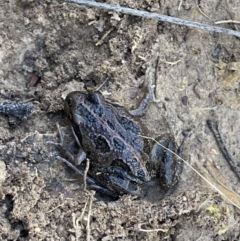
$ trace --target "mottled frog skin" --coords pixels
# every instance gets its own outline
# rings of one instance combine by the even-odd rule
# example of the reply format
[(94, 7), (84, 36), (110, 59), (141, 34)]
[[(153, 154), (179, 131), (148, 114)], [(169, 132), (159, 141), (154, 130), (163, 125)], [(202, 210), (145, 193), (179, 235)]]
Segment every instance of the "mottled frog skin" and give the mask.
[[(82, 149), (86, 155), (81, 155), (80, 162), (82, 162), (86, 156), (90, 159), (90, 168), (88, 174), (96, 183), (95, 188), (101, 190), (107, 190), (111, 193), (116, 196), (124, 194), (129, 194), (141, 196), (142, 194), (141, 184), (150, 181), (152, 171), (147, 170), (146, 166), (153, 170), (159, 177), (164, 188), (168, 189), (176, 183), (181, 172), (182, 164), (180, 160), (176, 160), (175, 156), (157, 144), (153, 145), (152, 150), (146, 153), (149, 148), (149, 142), (140, 135), (144, 135), (143, 126), (128, 110), (118, 104), (106, 100), (100, 92), (95, 92), (86, 94), (78, 91), (75, 91), (68, 94), (65, 100), (65, 110), (73, 128), (74, 133), (78, 140)], [(176, 152), (177, 148), (173, 138), (167, 134), (156, 139), (171, 150)]]

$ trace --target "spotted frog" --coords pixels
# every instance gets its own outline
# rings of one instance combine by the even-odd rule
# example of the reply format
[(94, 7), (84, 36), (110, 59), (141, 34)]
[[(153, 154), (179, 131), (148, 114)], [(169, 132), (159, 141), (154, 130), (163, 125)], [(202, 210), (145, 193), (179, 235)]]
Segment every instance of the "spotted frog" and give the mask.
[[(101, 92), (84, 93), (75, 91), (68, 94), (65, 100), (65, 111), (71, 123), (74, 134), (81, 148), (80, 154), (78, 160), (79, 165), (87, 156), (90, 160), (90, 167), (88, 173), (88, 180), (94, 188), (113, 196), (118, 196), (124, 194), (129, 194), (141, 196), (143, 192), (141, 187), (143, 183), (150, 181), (153, 173), (160, 178), (162, 187), (167, 190), (176, 184), (182, 169), (182, 162), (175, 157), (171, 152), (165, 150), (162, 145), (175, 152), (180, 153), (176, 145), (172, 136), (168, 134), (166, 134), (156, 139), (161, 145), (156, 144), (151, 143), (142, 136), (144, 133), (142, 123), (133, 115), (139, 115), (140, 112), (147, 108), (148, 103), (152, 96), (151, 90), (148, 94), (146, 98), (142, 100), (140, 107), (136, 110), (129, 111), (117, 103), (105, 99)], [(149, 144), (153, 144), (150, 151)]]

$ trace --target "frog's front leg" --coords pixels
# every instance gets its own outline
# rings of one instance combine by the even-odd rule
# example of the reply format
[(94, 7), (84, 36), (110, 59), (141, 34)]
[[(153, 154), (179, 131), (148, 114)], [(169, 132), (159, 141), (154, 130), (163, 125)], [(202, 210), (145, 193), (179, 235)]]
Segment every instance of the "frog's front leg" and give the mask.
[(75, 132), (74, 128), (71, 124), (71, 129), (74, 136), (75, 140), (77, 143), (79, 148), (78, 149), (78, 153), (74, 155), (74, 160), (76, 165), (80, 165), (86, 158), (86, 154), (83, 149), (78, 138), (76, 133)]
[[(82, 149), (79, 141), (78, 140), (73, 128), (72, 127), (72, 131), (76, 141), (80, 148), (78, 154), (74, 155), (71, 154), (64, 146), (64, 140), (62, 131), (58, 123), (57, 124), (58, 132), (60, 139), (60, 143), (50, 142), (48, 143), (61, 147), (62, 150), (67, 156), (71, 161), (69, 161), (66, 159), (59, 156), (58, 158), (57, 156), (57, 160), (64, 162), (67, 166), (74, 170), (77, 173), (81, 175), (79, 176), (84, 176), (84, 169), (82, 168), (83, 167), (79, 168), (75, 165), (81, 165), (82, 161), (86, 159), (86, 155), (84, 151)], [(88, 175), (86, 177), (86, 181), (90, 188), (112, 197), (115, 198), (119, 197), (118, 196), (115, 192), (109, 190), (104, 187), (97, 184), (94, 178)], [(75, 164), (73, 164), (75, 161)]]
[(177, 158), (173, 153), (177, 153), (177, 155), (181, 155), (183, 142), (179, 148), (178, 148), (172, 136), (168, 134), (166, 134), (162, 136), (155, 140), (161, 144), (155, 143), (150, 154), (150, 159), (152, 167), (152, 168), (156, 170), (161, 180), (161, 183), (164, 188), (169, 189), (175, 185), (178, 181), (180, 175), (182, 171), (183, 163), (181, 159)]

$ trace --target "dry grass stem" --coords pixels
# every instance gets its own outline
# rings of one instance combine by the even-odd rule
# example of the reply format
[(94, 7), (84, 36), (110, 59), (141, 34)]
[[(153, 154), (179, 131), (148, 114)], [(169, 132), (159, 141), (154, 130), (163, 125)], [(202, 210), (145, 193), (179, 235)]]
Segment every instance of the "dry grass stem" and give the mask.
[(109, 29), (102, 37), (95, 45), (97, 46), (102, 45), (106, 37), (113, 31), (114, 27), (113, 27)]
[(83, 178), (84, 184), (84, 191), (86, 191), (87, 185), (87, 174), (89, 169), (90, 163), (89, 159), (87, 157), (86, 162), (86, 166), (84, 172)]
[(207, 18), (212, 21), (212, 19), (203, 12), (200, 8), (198, 2), (198, 0), (196, 0), (196, 4), (198, 9), (201, 14)]
[(215, 24), (219, 24), (228, 23), (240, 24), (240, 21), (234, 20), (223, 20), (219, 21), (216, 21)]
[(88, 215), (87, 220), (87, 224), (86, 228), (87, 236), (86, 240), (89, 241), (90, 241), (90, 232), (91, 234), (90, 223), (91, 216), (92, 204), (93, 200), (94, 192), (90, 192), (89, 203)]
[(213, 106), (215, 107), (203, 107), (189, 108), (189, 110), (194, 111), (203, 111), (216, 110), (218, 106)]
[(80, 238), (82, 234), (81, 230), (83, 226), (79, 224), (83, 224), (84, 215), (86, 212), (87, 207), (88, 205), (88, 209), (87, 220), (84, 220), (86, 223), (86, 240), (89, 241), (90, 241), (90, 235), (91, 231), (90, 226), (91, 215), (92, 205), (93, 199), (95, 192), (91, 191), (93, 192), (86, 191), (87, 196), (88, 196), (84, 206), (82, 210), (81, 214), (78, 218), (74, 212), (72, 215), (73, 229), (69, 230), (71, 232), (75, 233), (76, 237), (76, 241), (80, 240)]
[(63, 203), (55, 207), (47, 212), (48, 213), (52, 212), (58, 208), (64, 205), (66, 201), (63, 202)]
[(208, 182), (210, 182), (221, 195), (231, 203), (238, 208), (240, 207), (240, 196), (231, 190), (223, 184), (216, 179), (214, 177), (213, 173), (208, 172), (208, 171), (198, 167), (198, 170), (204, 178), (208, 180)]
[(178, 11), (182, 10), (181, 9), (181, 5), (182, 7), (183, 0), (182, 0), (179, 2)]
[(145, 232), (160, 232), (158, 231), (163, 232), (165, 233), (169, 231), (168, 229), (159, 229), (161, 228), (157, 229), (144, 229), (140, 226), (143, 224), (138, 224), (138, 231)]
[(181, 59), (178, 60), (173, 62), (171, 62), (163, 60), (160, 61), (163, 63), (165, 63), (171, 65), (175, 65), (179, 63), (180, 61), (181, 63)]

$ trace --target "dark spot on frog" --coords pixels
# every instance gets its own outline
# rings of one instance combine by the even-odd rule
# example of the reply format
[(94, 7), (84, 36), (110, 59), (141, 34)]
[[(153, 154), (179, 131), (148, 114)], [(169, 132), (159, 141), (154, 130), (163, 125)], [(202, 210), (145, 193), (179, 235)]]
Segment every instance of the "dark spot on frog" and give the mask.
[(112, 161), (111, 166), (115, 166), (120, 167), (124, 170), (128, 171), (126, 172), (131, 172), (131, 170), (127, 164), (123, 162), (124, 161), (120, 159), (116, 159)]
[(129, 163), (132, 167), (133, 168), (137, 170), (138, 170), (137, 173), (137, 177), (143, 180), (144, 180), (146, 176), (142, 169), (140, 168), (138, 160), (136, 158), (132, 158), (130, 162)]
[(92, 114), (92, 113), (88, 111), (86, 107), (85, 107), (81, 104), (80, 104), (77, 106), (79, 107), (74, 110), (74, 114), (82, 116), (82, 118), (83, 118), (89, 122), (92, 123), (92, 122), (96, 122), (97, 120), (97, 118), (93, 115)]
[(95, 141), (93, 140), (97, 139), (95, 133), (90, 133), (89, 136), (90, 140), (91, 140)]
[(114, 137), (113, 139), (114, 147), (118, 150), (123, 151), (126, 147), (124, 143), (118, 138)]
[(145, 173), (141, 170), (140, 169), (137, 173), (138, 177), (142, 179), (146, 178), (145, 177)]
[(143, 141), (139, 138), (135, 138), (132, 142), (132, 146), (137, 150), (141, 150), (143, 147)]
[(85, 104), (92, 110), (93, 110), (94, 113), (100, 117), (102, 117), (103, 113), (103, 109), (101, 105), (100, 97), (98, 93), (96, 93), (92, 94), (88, 95), (88, 96), (84, 101)]
[(96, 149), (98, 150), (102, 152), (102, 153), (106, 153), (110, 151), (110, 149), (109, 145), (107, 141), (104, 137), (100, 136), (99, 136), (95, 139)]
[(120, 115), (116, 115), (117, 119), (123, 127), (125, 130), (130, 131), (135, 134), (136, 134), (136, 135), (140, 133), (140, 128), (131, 121), (130, 119)]
[(112, 121), (108, 120), (107, 119), (107, 123), (109, 127), (113, 130), (117, 129), (116, 128)]
[(136, 158), (132, 158), (131, 162), (132, 166), (136, 166), (135, 167), (139, 166), (138, 160)]

